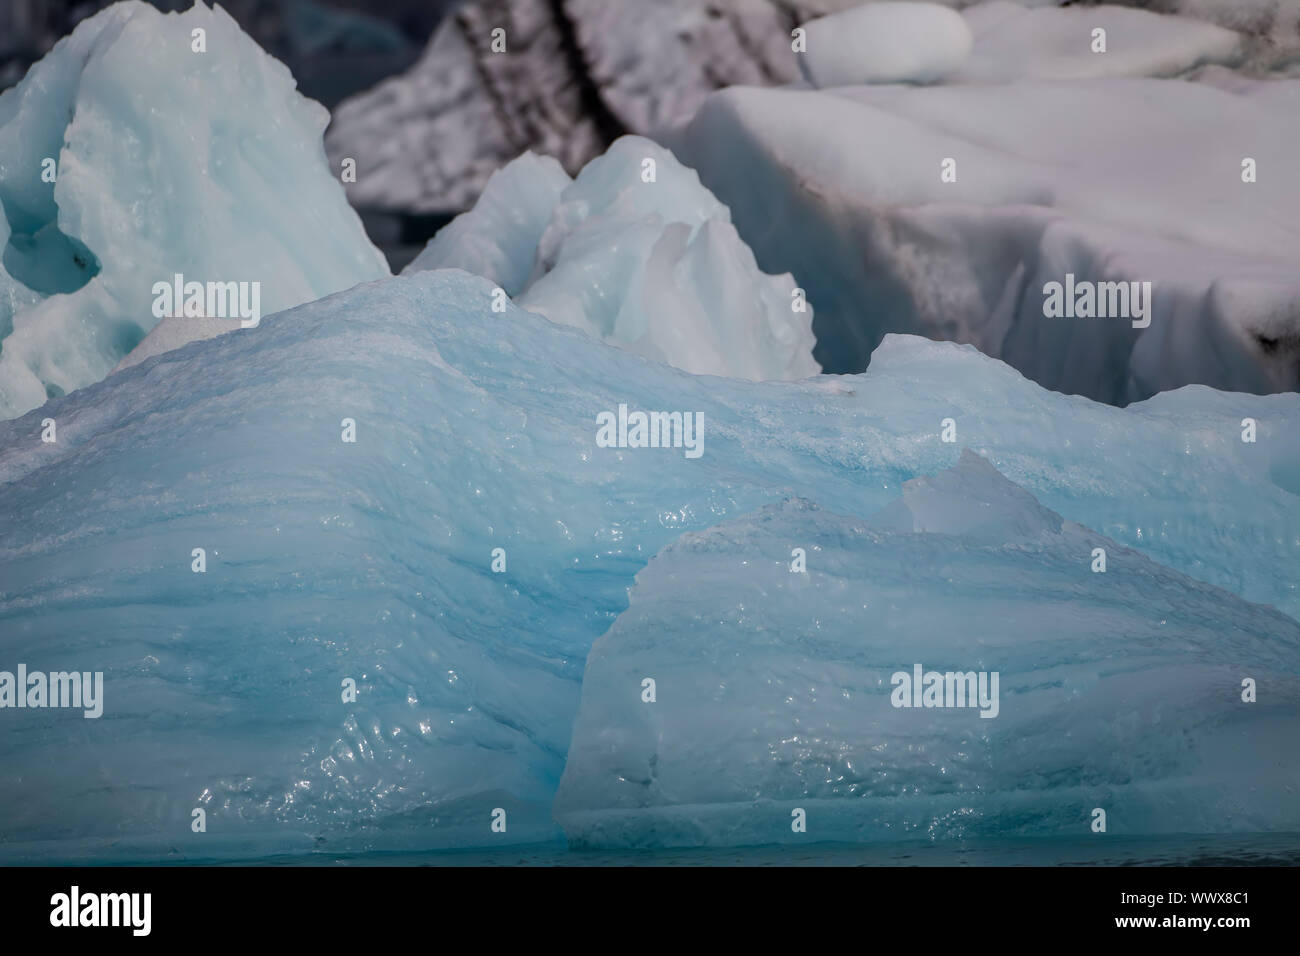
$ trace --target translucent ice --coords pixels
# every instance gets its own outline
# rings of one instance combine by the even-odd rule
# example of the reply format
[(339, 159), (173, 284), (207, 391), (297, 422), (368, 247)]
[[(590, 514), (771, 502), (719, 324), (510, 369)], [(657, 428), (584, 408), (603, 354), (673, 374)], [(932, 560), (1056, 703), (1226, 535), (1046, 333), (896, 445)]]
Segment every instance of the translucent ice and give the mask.
[(407, 274), (434, 269), (458, 268), (491, 279), (512, 297), (522, 292), (531, 277), (538, 244), (563, 191), (572, 181), (555, 159), (525, 153), (492, 174), (473, 209), (459, 216), (438, 232), (417, 257), (402, 271)]
[[(579, 713), (554, 811), (572, 841), (582, 845), (650, 846), (844, 840), (1087, 835), (1094, 808), (1106, 810), (1108, 834), (1294, 830), (1300, 823), (1300, 758), (1292, 742), (1300, 728), (1300, 623), (1192, 580), (1059, 516), (968, 451), (953, 470), (907, 482), (894, 505), (865, 522), (833, 514), (797, 498), (677, 539), (639, 574), (628, 609), (590, 651)], [(927, 673), (953, 675), (950, 692), (923, 695)], [(1243, 676), (1268, 689), (1269, 701), (1242, 702)], [(1107, 573), (1093, 573), (1085, 557), (1100, 547), (1108, 553)], [(792, 546), (806, 554), (806, 570), (791, 572)], [(644, 680), (654, 680), (654, 701), (643, 696)], [(791, 827), (799, 811), (806, 815), (804, 831)]]
[[(324, 159), (320, 136), (329, 118), (323, 108), (298, 94), (289, 71), (258, 48), (223, 10), (197, 5), (186, 13), (164, 15), (145, 3), (125, 1), (85, 21), (0, 99), (0, 240), (0, 418), (8, 418), (104, 377), (156, 324), (153, 285), (179, 274), (195, 282), (261, 282), (261, 312), (268, 314), (388, 273), (383, 257), (369, 242)], [(197, 52), (194, 30), (204, 30), (205, 52)]]
[(459, 267), (495, 280), (520, 306), (637, 353), (694, 373), (763, 380), (804, 378), (821, 370), (813, 358), (812, 311), (796, 292), (792, 277), (763, 275), (731, 223), (729, 211), (670, 153), (647, 139), (628, 135), (586, 166), (571, 185), (556, 161), (525, 154), (493, 176), (475, 207), (444, 228), (403, 272)]
[[(0, 745), (0, 855), (7, 859), (182, 859), (349, 847), (414, 849), (553, 837), (552, 800), (563, 772), (589, 648), (626, 610), (635, 575), (673, 540), (801, 495), (859, 523), (897, 499), (903, 481), (944, 471), (968, 446), (1048, 508), (1121, 544), (1106, 575), (1090, 574), (1087, 532), (1035, 544), (1045, 519), (1011, 502), (987, 528), (952, 528), (952, 513), (911, 493), (918, 535), (881, 530), (864, 558), (865, 532), (845, 532), (843, 566), (874, 569), (897, 583), (912, 569), (924, 604), (879, 620), (881, 667), (958, 638), (904, 622), (951, 622), (964, 610), (1028, 612), (1024, 590), (1050, 608), (1071, 597), (1099, 630), (1088, 639), (1124, 655), (1113, 621), (1135, 637), (1135, 662), (1177, 621), (1196, 639), (1170, 645), (1152, 674), (1207, 674), (1238, 650), (1238, 664), (1284, 675), (1290, 657), (1257, 655), (1291, 633), (1285, 620), (1155, 567), (1153, 561), (1294, 615), (1300, 607), (1300, 395), (1248, 396), (1190, 387), (1123, 410), (1046, 391), (971, 348), (889, 336), (864, 376), (761, 383), (691, 376), (510, 306), (493, 313), (490, 280), (438, 270), (371, 283), (262, 320), (262, 325), (171, 350), (0, 426), (0, 669), (103, 671), (104, 716), (49, 709), (5, 710)], [(705, 451), (694, 460), (673, 449), (599, 447), (595, 417), (620, 407), (700, 414)], [(1088, 652), (1075, 623), (1019, 634), (1009, 673), (1028, 674), (1054, 653), (1073, 668)], [(1118, 725), (1102, 712), (1054, 766), (1113, 770), (1116, 757), (1090, 748), (1113, 743)], [(714, 569), (680, 597), (700, 604), (740, 592), (768, 551)], [(1176, 700), (1165, 724), (1129, 723), (1136, 754), (1163, 759), (1188, 715)], [(937, 770), (919, 760), (897, 764), (923, 794), (943, 795)], [(1186, 596), (1186, 605), (1107, 612), (1101, 578), (1117, 601)], [(1175, 779), (1190, 763), (1133, 764), (1144, 780)], [(970, 593), (986, 547), (999, 562), (983, 598)], [(1016, 545), (965, 545), (943, 531), (1018, 537)], [(832, 588), (825, 624), (857, 607)], [(1211, 747), (1198, 786), (1232, 761)], [(1029, 689), (1048, 715), (1058, 713), (1059, 691)], [(1241, 442), (1242, 418), (1258, 421), (1257, 443)], [(507, 834), (491, 832), (493, 809), (507, 810)], [(193, 809), (207, 810), (207, 833), (191, 832)], [(957, 588), (932, 583), (949, 559)], [(1030, 751), (1011, 751), (1007, 766), (1029, 767)], [(42, 442), (44, 417), (56, 420), (57, 441)], [(872, 581), (856, 577), (843, 587), (866, 596)], [(1237, 720), (1211, 701), (1205, 720)], [(944, 418), (954, 419), (956, 444), (941, 441)], [(1015, 547), (1053, 563), (1030, 567)], [(1098, 707), (1122, 681), (1108, 676)], [(1223, 650), (1204, 649), (1210, 627)]]

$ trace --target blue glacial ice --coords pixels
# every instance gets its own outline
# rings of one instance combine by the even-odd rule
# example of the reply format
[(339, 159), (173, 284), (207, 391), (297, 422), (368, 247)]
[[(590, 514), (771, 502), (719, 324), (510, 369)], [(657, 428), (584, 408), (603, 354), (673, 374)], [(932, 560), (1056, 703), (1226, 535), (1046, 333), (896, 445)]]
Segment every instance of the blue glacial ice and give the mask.
[[(1293, 742), (1300, 716), (1300, 624), (1287, 616), (1187, 578), (1048, 510), (968, 450), (953, 469), (904, 483), (901, 498), (866, 520), (836, 514), (795, 498), (678, 538), (639, 572), (628, 609), (593, 647), (555, 813), (573, 843), (585, 846), (750, 845), (781, 842), (1087, 835), (1096, 807), (1106, 811), (1108, 834), (1291, 830), (1300, 827), (1300, 763)], [(976, 675), (964, 707), (912, 707), (914, 691), (894, 674), (912, 675), (927, 672)], [(1079, 557), (1101, 547), (1108, 555), (1106, 573), (1095, 573)], [(1255, 704), (1242, 702), (1244, 676), (1266, 689)], [(653, 680), (654, 701), (643, 697), (645, 680)], [(799, 810), (807, 830), (791, 828)]]
[[(102, 378), (133, 350), (160, 319), (153, 313), (154, 284), (180, 274), (196, 282), (261, 282), (261, 314), (269, 314), (389, 273), (386, 262), (369, 241), (324, 158), (322, 136), (329, 114), (299, 94), (289, 70), (262, 51), (222, 9), (197, 5), (183, 14), (163, 14), (143, 2), (116, 4), (82, 23), (0, 100), (0, 418), (9, 418)], [(193, 50), (195, 29), (205, 30), (206, 53)], [(184, 337), (185, 328), (173, 330), (169, 343)]]
[[(557, 837), (553, 813), (592, 643), (632, 621), (628, 593), (651, 558), (680, 539), (800, 497), (857, 525), (891, 505), (906, 480), (943, 473), (969, 447), (1043, 506), (1122, 545), (1106, 575), (1086, 574), (1094, 532), (1072, 531), (1042, 543), (971, 546), (926, 524), (922, 536), (845, 531), (834, 560), (885, 574), (874, 598), (868, 582), (823, 580), (828, 616), (857, 610), (842, 589), (886, 603), (887, 582), (911, 579), (926, 603), (872, 616), (879, 638), (864, 661), (884, 667), (933, 649), (935, 665), (954, 660), (957, 636), (977, 627), (986, 660), (1006, 649), (1009, 682), (1047, 726), (1063, 727), (1073, 713), (1104, 715), (1124, 677), (1095, 678), (1100, 668), (1202, 679), (1237, 668), (1290, 682), (1299, 668), (1292, 621), (1181, 577), (1174, 570), (1294, 616), (1300, 532), (1300, 396), (1224, 394), (1193, 386), (1123, 410), (1046, 391), (973, 348), (890, 335), (864, 375), (762, 383), (691, 375), (605, 344), (515, 306), (493, 312), (493, 281), (446, 269), (381, 280), (264, 319), (261, 326), (166, 352), (0, 426), (0, 641), (6, 666), (104, 671), (104, 716), (94, 721), (60, 709), (7, 710), (0, 745), (3, 859), (191, 859), (344, 848), (431, 848)], [(1181, 775), (1236, 807), (1238, 765), (1214, 743), (1195, 767), (1150, 737), (1173, 737), (1187, 711), (1176, 700), (1159, 726), (1106, 719), (1060, 755), (1061, 736), (1032, 736), (1007, 767), (1035, 759), (1092, 777), (1034, 777), (1029, 788), (1115, 784), (1115, 766), (1089, 748), (1125, 731), (1138, 746), (1133, 788), (1111, 787), (1116, 802)], [(597, 447), (596, 415), (619, 407), (701, 413), (705, 453), (691, 460), (678, 449)], [(692, 600), (738, 595), (771, 557), (765, 550), (710, 569)], [(983, 555), (995, 557), (997, 594), (982, 598), (932, 581), (948, 560), (955, 583), (976, 584)], [(1262, 795), (1230, 819), (1280, 827), (1293, 819)], [(896, 766), (938, 808), (934, 768), (919, 758)], [(825, 521), (808, 512), (790, 532), (830, 550)], [(562, 807), (603, 806), (598, 772), (585, 805), (573, 792), (574, 769)], [(1019, 626), (999, 639), (996, 616), (973, 622), (971, 608), (995, 608)], [(777, 602), (763, 642), (780, 637), (787, 607)], [(1028, 685), (1056, 674), (1081, 696)], [(818, 671), (831, 666), (814, 642), (798, 648)], [(1077, 623), (1037, 612), (1068, 600)], [(1292, 685), (1285, 682), (1258, 719), (1272, 719)], [(1240, 441), (1242, 418), (1258, 420), (1259, 442)], [(491, 833), (489, 814), (506, 809), (508, 833)], [(207, 810), (207, 833), (190, 832), (192, 809)], [(970, 735), (965, 724), (944, 740), (951, 753)], [(57, 442), (41, 442), (43, 418), (57, 422)], [(1196, 728), (1228, 716), (1211, 702)], [(954, 419), (957, 443), (940, 440), (943, 419)], [(359, 684), (356, 702), (342, 701), (343, 679)], [(355, 421), (356, 443), (342, 442), (344, 418)], [(193, 572), (193, 549), (205, 548), (206, 571)], [(493, 549), (504, 548), (505, 572), (492, 571)], [(961, 780), (1004, 782), (972, 768)], [(1133, 600), (1160, 598), (1143, 617)], [(1152, 661), (1164, 634), (1169, 662)], [(1132, 640), (1104, 629), (1120, 622)]]
[[(1047, 390), (972, 347), (830, 323), (848, 341), (875, 345), (866, 374), (821, 377), (790, 275), (764, 275), (721, 200), (660, 146), (626, 136), (571, 180), (554, 161), (526, 154), (496, 174), (476, 207), (444, 230), (403, 277), (388, 277), (320, 154), (324, 115), (216, 9), (169, 16), (127, 3), (91, 19), (0, 102), (0, 309), (0, 670), (103, 672), (103, 713), (5, 706), (0, 750), (0, 861), (226, 859), (319, 851), (431, 849), (566, 838), (589, 846), (789, 840), (789, 810), (807, 809), (810, 839), (1077, 834), (1100, 805), (1117, 833), (1294, 829), (1300, 661), (1300, 395), (1239, 395), (1191, 385), (1120, 409)], [(961, 324), (989, 297), (1008, 358), (1037, 355), (1057, 386), (1133, 348), (1105, 397), (1124, 401), (1207, 353), (1188, 325), (1225, 341), (1216, 358), (1266, 391), (1287, 360), (1245, 351), (1251, 335), (1288, 333), (1291, 261), (1265, 255), (1290, 225), (1256, 237), (1242, 225), (1270, 200), (1187, 233), (1176, 209), (1138, 210), (1200, 251), (1173, 273), (1188, 311), (1137, 342), (1012, 320), (1020, 282), (1123, 244), (1116, 267), (1173, 267), (1186, 246), (1127, 237), (1135, 180), (1104, 209), (1093, 184), (1057, 189), (1063, 137), (1033, 143), (1015, 170), (974, 186), (963, 209), (931, 206), (903, 152), (941, 129), (1004, 135), (1015, 126), (977, 89), (888, 89), (730, 92), (714, 98), (682, 137), (709, 181), (729, 149), (754, 161), (724, 189), (769, 251), (799, 247), (833, 320), (885, 290), (947, 289), (924, 313)], [(265, 281), (262, 325), (227, 335), (214, 315), (149, 326), (151, 283), (170, 274)], [(999, 716), (888, 707), (890, 673), (913, 666), (1000, 672)], [(703, 450), (603, 446), (597, 420), (628, 409), (696, 415)], [(1233, 101), (1256, 122), (1283, 107), (1292, 83), (1223, 92), (1201, 85), (1159, 94), (1194, 117)], [(898, 269), (832, 282), (859, 240)], [(1142, 81), (1115, 81), (1077, 94), (1092, 118)], [(797, 128), (832, 117), (837, 139), (814, 157)], [(925, 242), (894, 250), (878, 230), (882, 214)], [(1050, 106), (1045, 86), (996, 93), (1028, 110)], [(228, 68), (218, 70), (189, 50), (196, 23)], [(52, 190), (32, 174), (51, 150), (60, 171)], [(994, 145), (961, 168), (1007, 169)], [(990, 287), (962, 281), (990, 264), (1007, 267)], [(1195, 282), (1221, 273), (1230, 278), (1199, 299)], [(1056, 212), (1005, 208), (1051, 196)], [(1258, 681), (1259, 702), (1240, 702), (1242, 678)], [(644, 677), (658, 679), (655, 704), (640, 701)], [(790, 573), (793, 548), (805, 549), (807, 573)], [(819, 188), (835, 209), (802, 205)], [(223, 107), (254, 100), (257, 118)], [(869, 115), (874, 146), (855, 140)], [(1270, 130), (1270, 156), (1291, 133)]]

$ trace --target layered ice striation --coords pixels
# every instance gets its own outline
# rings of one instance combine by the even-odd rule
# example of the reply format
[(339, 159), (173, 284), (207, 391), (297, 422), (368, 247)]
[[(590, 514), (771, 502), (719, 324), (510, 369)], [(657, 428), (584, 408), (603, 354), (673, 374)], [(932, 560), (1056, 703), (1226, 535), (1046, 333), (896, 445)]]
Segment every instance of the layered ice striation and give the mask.
[[(859, 86), (817, 91), (734, 88), (713, 95), (690, 123), (670, 139), (675, 152), (731, 210), (734, 222), (765, 272), (791, 272), (816, 309), (817, 358), (829, 372), (860, 371), (885, 333), (897, 331), (973, 344), (1047, 387), (1121, 405), (1190, 383), (1258, 393), (1297, 389), (1300, 381), (1300, 195), (1286, 169), (1300, 146), (1300, 81), (1279, 79), (1238, 84), (1114, 77), (1100, 79), (930, 86)], [(1094, 306), (1068, 318), (1048, 308), (1049, 283), (1094, 293)], [(1103, 312), (1096, 291), (1108, 289)]]
[[(1049, 510), (970, 451), (952, 469), (904, 483), (900, 500), (864, 521), (795, 498), (678, 538), (639, 574), (627, 609), (589, 654), (579, 713), (554, 811), (572, 843), (587, 846), (746, 845), (786, 842), (1086, 835), (1096, 807), (1106, 811), (1106, 833), (1130, 834), (1292, 830), (1300, 825), (1300, 758), (1292, 745), (1300, 725), (1300, 623), (1179, 574)], [(1106, 573), (1094, 573), (1081, 557), (1100, 547), (1108, 554)], [(1260, 688), (1258, 702), (1243, 702), (1245, 676)], [(807, 569), (791, 571), (793, 548), (800, 548)], [(927, 695), (928, 672), (949, 683)], [(791, 825), (802, 810), (806, 831)]]
[[(143, 2), (117, 3), (81, 24), (0, 99), (0, 418), (11, 417), (103, 377), (157, 325), (154, 285), (182, 274), (186, 282), (259, 283), (261, 313), (268, 314), (389, 273), (381, 254), (371, 245), (324, 158), (321, 142), (328, 116), (323, 108), (298, 94), (289, 71), (258, 48), (223, 10), (198, 4), (186, 13), (164, 15)], [(202, 30), (205, 52), (197, 52), (194, 30)], [(169, 340), (187, 338), (181, 325)]]
[[(178, 860), (353, 849), (418, 849), (555, 838), (552, 805), (565, 765), (589, 650), (648, 586), (634, 577), (673, 541), (798, 497), (816, 500), (843, 533), (806, 514), (747, 553), (730, 552), (677, 596), (695, 608), (728, 606), (799, 546), (809, 551), (808, 587), (822, 591), (798, 619), (779, 593), (751, 619), (761, 649), (742, 646), (738, 620), (710, 619), (728, 639), (665, 633), (666, 648), (753, 656), (753, 673), (778, 674), (800, 655), (821, 681), (835, 639), (863, 639), (853, 620), (876, 629), (872, 651), (842, 665), (852, 695), (870, 667), (961, 664), (960, 634), (984, 639), (983, 662), (1007, 670), (1003, 720), (1028, 728), (1012, 692), (1050, 721), (1020, 746), (985, 727), (1001, 751), (971, 737), (970, 724), (932, 727), (927, 754), (894, 763), (904, 785), (936, 809), (951, 791), (938, 767), (1006, 758), (1006, 768), (1051, 767), (1054, 785), (1125, 793), (1183, 778), (1216, 806), (1241, 810), (1206, 827), (1282, 826), (1294, 811), (1242, 798), (1235, 777), (1252, 741), (1224, 753), (1203, 728), (1271, 718), (1289, 699), (1294, 623), (1188, 580), (1168, 568), (1294, 615), (1300, 607), (1300, 395), (1249, 396), (1190, 387), (1122, 410), (1046, 391), (972, 348), (891, 335), (864, 376), (761, 383), (695, 376), (609, 346), (511, 305), (493, 312), (493, 281), (446, 269), (373, 282), (264, 319), (259, 327), (173, 349), (0, 426), (0, 670), (104, 672), (103, 717), (62, 709), (6, 709), (0, 743), (0, 856), (6, 859)], [(956, 466), (966, 446), (1023, 489), (987, 514), (986, 529), (958, 528), (939, 506), (910, 532), (866, 524), (912, 479)], [(620, 409), (696, 413), (704, 452), (598, 445), (597, 418)], [(1115, 698), (1145, 674), (1232, 696), (1242, 676), (1257, 676), (1277, 699), (1240, 718), (1201, 695), (1199, 717), (1164, 692), (1130, 705)], [(1121, 790), (1111, 746), (1121, 733), (1134, 745), (1133, 786)], [(1082, 689), (1093, 674), (1100, 690), (1073, 703), (1030, 676)], [(1088, 571), (1099, 534), (1115, 542), (1105, 576)], [(1002, 784), (1010, 771), (970, 767), (953, 779)], [(1097, 531), (1053, 532), (1045, 508)], [(1166, 715), (1157, 723), (1115, 720), (1103, 703), (1129, 714)], [(765, 692), (736, 706), (760, 715), (772, 702)], [(1171, 748), (1184, 731), (1201, 764)], [(1257, 442), (1240, 441), (1244, 417), (1257, 421)], [(206, 833), (191, 832), (193, 809), (206, 810)], [(494, 809), (507, 811), (507, 833), (491, 831)], [(982, 509), (992, 491), (958, 488)], [(44, 417), (57, 422), (57, 441), (42, 442)], [(804, 646), (777, 648), (777, 631)], [(718, 740), (701, 729), (701, 755)], [(940, 439), (950, 417), (957, 443)], [(1066, 719), (1095, 714), (1097, 727)]]
[(404, 272), (457, 267), (494, 280), (519, 305), (620, 347), (693, 373), (762, 380), (803, 378), (821, 371), (813, 357), (812, 311), (789, 275), (765, 276), (731, 223), (729, 210), (700, 185), (698, 176), (651, 140), (627, 135), (589, 164), (572, 183), (555, 160), (526, 153), (495, 173), (475, 207), (442, 229)]

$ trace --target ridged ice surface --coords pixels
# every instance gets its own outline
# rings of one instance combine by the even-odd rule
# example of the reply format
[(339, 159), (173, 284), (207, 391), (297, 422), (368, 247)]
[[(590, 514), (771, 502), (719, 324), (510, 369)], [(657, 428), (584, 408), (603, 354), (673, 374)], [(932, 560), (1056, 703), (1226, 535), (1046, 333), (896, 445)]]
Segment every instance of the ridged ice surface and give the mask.
[[(761, 384), (685, 375), (512, 307), (492, 313), (491, 281), (443, 270), (367, 284), (149, 360), (0, 427), (0, 669), (104, 671), (104, 716), (94, 721), (65, 710), (6, 710), (0, 742), (0, 857), (170, 859), (340, 846), (423, 848), (553, 837), (552, 803), (565, 763), (589, 648), (625, 612), (636, 572), (683, 533), (710, 528), (795, 496), (814, 500), (828, 512), (866, 519), (898, 497), (903, 480), (943, 472), (969, 447), (1045, 506), (1173, 569), (1295, 615), (1300, 528), (1300, 397), (1228, 395), (1193, 387), (1121, 410), (1047, 392), (972, 348), (887, 337), (866, 375)], [(597, 448), (596, 415), (628, 408), (701, 413), (704, 454), (689, 460), (681, 449)], [(1279, 619), (1215, 596), (1205, 609), (1226, 647), (1264, 640), (1254, 622)], [(945, 549), (928, 537), (894, 562), (933, 579)], [(1053, 558), (1085, 579), (1073, 596), (1087, 614), (1097, 585), (1073, 551)], [(911, 660), (917, 637), (896, 629), (879, 663)], [(734, 561), (727, 576), (692, 599), (731, 594), (752, 571)], [(1115, 557), (1106, 582), (1120, 589), (1139, 565)], [(1026, 578), (1046, 600), (1067, 572)], [(1129, 666), (1116, 637), (1103, 632), (1092, 639)], [(1242, 443), (1240, 420), (1258, 420), (1259, 441)], [(193, 808), (208, 809), (207, 833), (190, 832)], [(1090, 655), (1073, 629), (1063, 659)], [(490, 812), (507, 809), (508, 833), (490, 831)], [(41, 442), (43, 417), (57, 420), (57, 442)], [(940, 441), (941, 421), (954, 418), (957, 443)], [(957, 551), (951, 560), (973, 575), (973, 552)], [(193, 548), (206, 548), (206, 572), (192, 572)], [(360, 687), (355, 704), (340, 699), (346, 677)], [(343, 418), (356, 421), (356, 443), (342, 442)], [(505, 573), (490, 570), (496, 547), (505, 549)], [(1131, 726), (1137, 743), (1165, 727)], [(950, 594), (932, 592), (936, 623)], [(928, 770), (909, 782), (923, 791), (935, 782)]]
[[(583, 685), (583, 699), (554, 811), (571, 841), (586, 846), (738, 845), (827, 840), (1088, 835), (1096, 807), (1106, 811), (1107, 834), (1293, 830), (1300, 826), (1300, 758), (1292, 743), (1300, 727), (1300, 627), (1295, 620), (1179, 574), (1055, 514), (968, 451), (954, 469), (906, 482), (902, 498), (866, 521), (827, 512), (795, 498), (679, 538), (639, 573), (629, 608), (591, 650)], [(919, 663), (925, 672), (999, 675), (991, 693), (958, 707), (896, 707), (894, 673), (912, 674)], [(1106, 572), (1093, 572), (1089, 558), (1097, 547), (1108, 552)], [(1245, 677), (1260, 688), (1256, 703), (1241, 699)], [(792, 549), (802, 548), (806, 571), (792, 572)], [(806, 831), (791, 829), (796, 810), (806, 813)], [(645, 680), (654, 680), (654, 701), (642, 696)]]

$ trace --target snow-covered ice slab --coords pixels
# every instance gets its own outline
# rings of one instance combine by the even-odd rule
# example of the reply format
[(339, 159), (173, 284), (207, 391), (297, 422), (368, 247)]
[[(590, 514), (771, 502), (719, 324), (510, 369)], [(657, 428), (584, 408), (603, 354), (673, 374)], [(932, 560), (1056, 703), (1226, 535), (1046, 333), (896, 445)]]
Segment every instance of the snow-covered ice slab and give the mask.
[[(761, 383), (693, 376), (606, 345), (513, 306), (492, 312), (493, 282), (451, 270), (374, 282), (264, 319), (261, 325), (169, 351), (0, 427), (0, 669), (104, 671), (104, 714), (95, 721), (62, 709), (6, 710), (0, 742), (0, 853), (4, 858), (181, 859), (348, 846), (413, 849), (554, 837), (550, 805), (562, 773), (589, 647), (625, 611), (635, 574), (672, 540), (798, 495), (816, 500), (829, 512), (865, 519), (897, 498), (902, 481), (951, 468), (968, 446), (1048, 507), (1170, 567), (1290, 613), (1300, 612), (1300, 395), (1235, 396), (1192, 387), (1123, 410), (1045, 391), (971, 348), (898, 336), (886, 338), (865, 376)], [(700, 414), (702, 449), (600, 447), (597, 417), (620, 408)], [(192, 809), (207, 809), (207, 833), (191, 833)], [(1258, 421), (1257, 443), (1241, 442), (1242, 418)], [(492, 809), (508, 812), (506, 835), (490, 831)], [(41, 441), (45, 417), (56, 420), (56, 442)], [(343, 679), (356, 679), (357, 701), (342, 700)], [(953, 418), (956, 444), (941, 441), (944, 418)], [(1071, 553), (1074, 574), (1092, 558)], [(491, 570), (499, 546), (505, 571)]]
[(493, 176), (475, 207), (442, 229), (403, 273), (458, 267), (493, 280), (522, 307), (636, 353), (691, 372), (757, 380), (794, 380), (816, 374), (821, 368), (813, 359), (812, 309), (797, 295), (792, 277), (763, 275), (730, 221), (730, 212), (672, 154), (648, 139), (624, 136), (570, 182), (555, 160), (524, 153)]
[[(83, 22), (0, 100), (0, 418), (9, 418), (104, 377), (157, 323), (155, 283), (172, 281), (260, 283), (260, 313), (269, 314), (389, 273), (385, 261), (367, 238), (334, 173), (326, 166), (321, 143), (328, 116), (323, 108), (299, 95), (289, 70), (262, 51), (222, 9), (198, 5), (183, 14), (164, 15), (148, 4), (125, 1)], [(196, 52), (194, 30), (202, 30), (205, 52)]]
[[(954, 469), (905, 483), (901, 500), (867, 521), (834, 514), (796, 498), (679, 538), (640, 572), (627, 609), (589, 654), (581, 705), (554, 811), (572, 843), (585, 846), (743, 845), (796, 842), (1090, 835), (1096, 807), (1105, 811), (1106, 833), (1129, 834), (1294, 830), (1300, 825), (1300, 756), (1293, 743), (1300, 728), (1300, 626), (1294, 620), (1178, 574), (1054, 513), (969, 451)], [(1094, 574), (1079, 558), (1099, 547), (1107, 551), (1107, 572)], [(802, 549), (807, 571), (791, 572), (794, 548)], [(1254, 680), (1259, 699), (1243, 702), (1244, 679)]]
[[(691, 123), (670, 138), (674, 150), (732, 212), (733, 220), (766, 272), (792, 272), (816, 309), (817, 359), (830, 371), (859, 371), (885, 333), (896, 330), (973, 344), (1047, 387), (1119, 404), (1191, 383), (1263, 394), (1300, 386), (1300, 193), (1287, 169), (1300, 148), (1294, 81), (1276, 80), (1231, 92), (1203, 83), (1135, 78), (1097, 80), (930, 87), (871, 86), (812, 91), (735, 88), (712, 95)], [(1149, 326), (1137, 313), (1108, 318), (1046, 317), (1046, 290), (1049, 283), (1151, 282)]]

